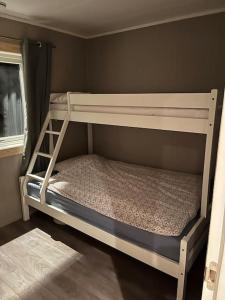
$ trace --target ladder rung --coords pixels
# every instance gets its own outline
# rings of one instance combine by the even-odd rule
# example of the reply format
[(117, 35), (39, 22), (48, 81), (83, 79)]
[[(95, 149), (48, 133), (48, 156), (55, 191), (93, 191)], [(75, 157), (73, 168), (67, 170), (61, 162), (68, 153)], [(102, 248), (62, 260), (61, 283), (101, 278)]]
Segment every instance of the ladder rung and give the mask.
[(48, 130), (46, 132), (47, 134), (60, 135), (60, 132)]
[(44, 179), (44, 178), (34, 174), (26, 174), (26, 176), (32, 179), (38, 180), (39, 181), (43, 181)]
[(41, 152), (37, 152), (37, 155), (48, 158), (52, 158), (52, 155), (45, 153)]

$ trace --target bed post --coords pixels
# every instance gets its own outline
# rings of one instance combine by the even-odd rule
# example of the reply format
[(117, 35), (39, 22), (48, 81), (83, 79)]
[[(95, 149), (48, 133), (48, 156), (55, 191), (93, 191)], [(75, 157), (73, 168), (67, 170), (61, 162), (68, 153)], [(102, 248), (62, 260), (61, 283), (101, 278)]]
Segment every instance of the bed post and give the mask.
[(22, 213), (23, 219), (24, 221), (28, 221), (30, 218), (30, 214), (29, 207), (26, 202), (25, 198), (24, 194), (25, 196), (25, 192), (24, 190), (25, 186), (24, 181), (26, 180), (25, 176), (21, 176), (20, 178), (19, 176), (19, 183), (21, 199), (22, 209)]
[(180, 257), (178, 273), (178, 274), (177, 295), (176, 300), (184, 300), (185, 298), (186, 291), (187, 275), (187, 270), (186, 266), (187, 262), (188, 244), (186, 239), (183, 238), (181, 241), (180, 246)]
[(207, 217), (208, 207), (208, 198), (210, 179), (210, 168), (211, 164), (212, 148), (213, 135), (214, 125), (216, 106), (218, 90), (214, 89), (215, 90), (211, 90), (210, 98), (209, 111), (209, 116), (208, 120), (209, 120), (206, 138), (205, 154), (204, 161), (203, 177), (202, 188), (201, 209), (201, 216), (206, 218)]
[(91, 123), (88, 123), (87, 126), (88, 142), (88, 154), (93, 154), (93, 127)]

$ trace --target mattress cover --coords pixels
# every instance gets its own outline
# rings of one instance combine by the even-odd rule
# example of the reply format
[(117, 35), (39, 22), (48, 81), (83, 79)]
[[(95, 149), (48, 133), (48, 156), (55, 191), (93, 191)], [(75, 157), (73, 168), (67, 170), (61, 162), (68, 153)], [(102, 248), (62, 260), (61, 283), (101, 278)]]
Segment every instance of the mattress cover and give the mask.
[(74, 158), (58, 164), (58, 174), (53, 177), (48, 189), (57, 193), (97, 212), (103, 215), (143, 230), (154, 233), (167, 236), (179, 236), (185, 227), (197, 214), (200, 207), (201, 191), (201, 176), (140, 166), (106, 159), (96, 155), (86, 155)]

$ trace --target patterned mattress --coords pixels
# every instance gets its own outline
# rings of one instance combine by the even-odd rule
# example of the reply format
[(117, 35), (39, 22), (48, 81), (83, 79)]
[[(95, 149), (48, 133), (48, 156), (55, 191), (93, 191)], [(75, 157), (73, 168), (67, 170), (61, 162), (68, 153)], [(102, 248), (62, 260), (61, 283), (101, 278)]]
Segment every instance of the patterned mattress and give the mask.
[(53, 176), (49, 189), (55, 192), (103, 215), (124, 223), (149, 232), (167, 236), (179, 236), (185, 227), (197, 214), (200, 207), (201, 191), (201, 176), (140, 166), (109, 160), (96, 155), (86, 155), (73, 158), (57, 164), (55, 169), (59, 171), (58, 175)]

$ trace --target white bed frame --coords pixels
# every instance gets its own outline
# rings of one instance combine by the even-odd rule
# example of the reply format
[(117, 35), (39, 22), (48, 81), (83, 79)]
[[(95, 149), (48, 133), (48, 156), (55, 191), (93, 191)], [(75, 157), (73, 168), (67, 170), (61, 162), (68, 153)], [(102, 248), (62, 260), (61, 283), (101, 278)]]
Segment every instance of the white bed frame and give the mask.
[[(25, 177), (21, 179), (21, 190), (23, 214), (23, 218), (25, 221), (30, 219), (29, 209), (29, 205), (78, 230), (153, 267), (178, 279), (177, 296), (177, 300), (182, 300), (185, 296), (185, 289), (187, 274), (207, 238), (208, 233), (209, 213), (209, 205), (208, 200), (210, 177), (210, 169), (214, 123), (217, 98), (217, 90), (213, 90), (209, 93), (141, 94), (87, 94), (67, 93), (67, 105), (65, 110), (57, 110), (54, 105), (50, 105), (50, 109), (45, 121), (36, 146)], [(45, 195), (56, 160), (68, 125), (69, 121), (85, 122), (88, 123), (88, 151), (91, 155), (93, 151), (93, 145), (92, 124), (106, 124), (133, 127), (175, 131), (202, 134), (206, 136), (201, 205), (200, 217), (187, 235), (181, 240), (180, 249), (180, 256), (179, 263), (158, 254), (115, 236), (61, 210), (53, 206), (46, 203)], [(50, 162), (44, 177), (32, 173), (36, 160), (38, 156), (48, 157)], [(40, 199), (32, 197), (27, 194), (27, 182), (31, 179), (37, 179), (43, 182), (40, 193)], [(46, 133), (50, 135), (50, 154), (47, 154), (39, 152), (43, 139)], [(62, 128), (60, 132), (56, 132), (52, 130), (52, 120), (63, 120)], [(54, 148), (53, 144), (53, 136), (58, 134), (58, 139)]]

